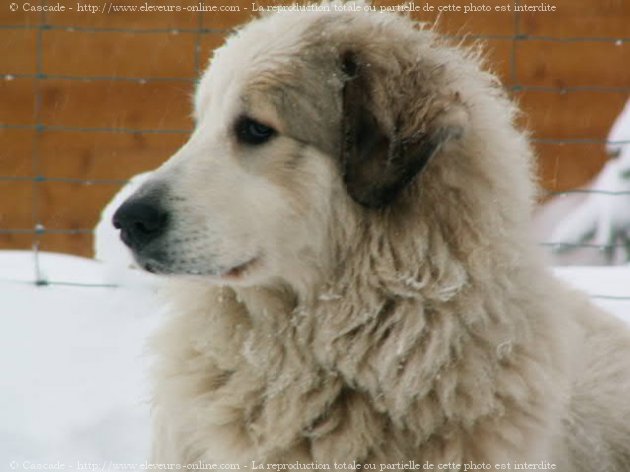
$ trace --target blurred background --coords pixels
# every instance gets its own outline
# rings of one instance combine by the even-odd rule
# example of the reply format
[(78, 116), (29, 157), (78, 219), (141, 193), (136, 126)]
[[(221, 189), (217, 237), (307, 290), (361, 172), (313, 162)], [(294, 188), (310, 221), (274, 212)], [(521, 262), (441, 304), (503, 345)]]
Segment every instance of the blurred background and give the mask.
[[(0, 249), (29, 249), (35, 246), (41, 250), (93, 256), (93, 231), (102, 209), (132, 175), (155, 167), (165, 160), (186, 140), (192, 126), (190, 100), (195, 81), (215, 48), (221, 45), (229, 31), (252, 16), (252, 3), (248, 1), (145, 0), (35, 1), (2, 2), (0, 13)], [(528, 4), (521, 1), (427, 1), (431, 5), (489, 5), (493, 11), (474, 13), (421, 13), (413, 16), (429, 23), (438, 22), (438, 31), (470, 41), (484, 40), (489, 54), (489, 64), (524, 111), (520, 124), (531, 131), (539, 162), (539, 175), (545, 198), (587, 185), (607, 163), (607, 135), (630, 95), (630, 2), (626, 0), (552, 0), (555, 12), (494, 12), (494, 6)], [(181, 12), (140, 11), (145, 6), (170, 5), (183, 7)], [(33, 11), (57, 6), (64, 6), (66, 11)], [(397, 1), (377, 1), (375, 5), (396, 5)], [(289, 3), (257, 1), (258, 5)], [(214, 6), (233, 11), (208, 11)], [(562, 217), (556, 212), (551, 220)]]

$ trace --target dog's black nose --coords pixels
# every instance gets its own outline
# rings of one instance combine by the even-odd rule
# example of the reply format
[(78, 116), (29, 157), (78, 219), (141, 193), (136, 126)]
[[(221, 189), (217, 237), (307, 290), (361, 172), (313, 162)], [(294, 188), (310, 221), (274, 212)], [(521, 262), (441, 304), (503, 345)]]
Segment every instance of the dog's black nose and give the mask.
[(153, 199), (132, 199), (126, 201), (123, 205), (118, 208), (113, 217), (113, 223), (114, 227), (121, 230), (121, 238), (123, 242), (133, 250), (138, 250), (157, 238), (165, 231), (168, 220), (168, 213)]

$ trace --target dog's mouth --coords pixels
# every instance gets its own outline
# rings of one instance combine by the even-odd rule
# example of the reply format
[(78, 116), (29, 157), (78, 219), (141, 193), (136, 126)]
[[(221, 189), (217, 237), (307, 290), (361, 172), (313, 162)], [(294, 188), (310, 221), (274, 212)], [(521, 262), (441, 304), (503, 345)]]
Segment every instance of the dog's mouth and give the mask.
[(154, 258), (138, 261), (139, 265), (145, 270), (153, 274), (159, 275), (199, 277), (206, 277), (223, 281), (238, 281), (242, 279), (256, 267), (260, 264), (261, 256), (256, 256), (243, 262), (225, 269), (220, 269), (216, 270), (191, 268), (168, 264)]
[(228, 280), (237, 280), (241, 279), (256, 266), (259, 264), (260, 259), (259, 255), (246, 262), (236, 266), (226, 271), (219, 275), (222, 278)]

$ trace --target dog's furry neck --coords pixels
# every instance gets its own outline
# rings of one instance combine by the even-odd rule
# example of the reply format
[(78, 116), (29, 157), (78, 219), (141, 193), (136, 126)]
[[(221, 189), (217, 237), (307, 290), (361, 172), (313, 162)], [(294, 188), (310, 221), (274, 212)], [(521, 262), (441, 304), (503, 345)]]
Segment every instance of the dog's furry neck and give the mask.
[[(486, 254), (469, 254), (445, 240), (446, 235), (421, 224), (404, 237), (393, 223), (396, 237), (364, 231), (364, 237), (348, 257), (354, 261), (352, 265), (340, 263), (335, 275), (308, 295), (299, 295), (284, 286), (280, 289), (260, 288), (236, 289), (236, 299), (246, 307), (251, 324), (249, 336), (242, 349), (246, 361), (259, 375), (258, 403), (248, 421), (260, 449), (272, 453), (279, 431), (284, 431), (283, 445), (306, 436), (325, 450), (330, 451), (331, 431), (357, 421), (368, 422), (363, 426), (382, 433), (370, 437), (383, 439), (385, 434), (405, 431), (412, 444), (422, 444), (438, 432), (459, 431), (471, 433), (481, 418), (498, 414), (517, 400), (508, 387), (515, 365), (527, 362), (534, 368), (539, 358), (525, 351), (533, 335), (526, 318), (532, 313), (522, 313), (516, 301), (508, 297), (483, 299), (480, 294), (496, 291), (511, 292), (510, 286), (537, 270), (536, 263), (520, 266), (522, 274), (514, 274), (515, 267), (500, 267)], [(519, 392), (521, 402), (527, 409), (542, 400), (544, 380)], [(379, 445), (365, 442), (354, 451), (360, 458)], [(357, 410), (363, 415), (360, 419), (348, 416)], [(479, 248), (479, 239), (469, 243)], [(284, 417), (291, 418), (291, 423), (283, 424)], [(343, 407), (349, 402), (354, 403), (352, 408)]]

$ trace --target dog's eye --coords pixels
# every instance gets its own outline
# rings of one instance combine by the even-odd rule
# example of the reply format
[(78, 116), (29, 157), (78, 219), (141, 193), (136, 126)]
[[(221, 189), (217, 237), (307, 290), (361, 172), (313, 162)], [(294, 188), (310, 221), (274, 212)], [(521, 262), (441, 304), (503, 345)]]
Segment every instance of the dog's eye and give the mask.
[(248, 117), (241, 117), (237, 122), (235, 128), (236, 134), (239, 141), (246, 144), (255, 145), (263, 144), (275, 136), (276, 132), (274, 129), (264, 124), (258, 122)]

